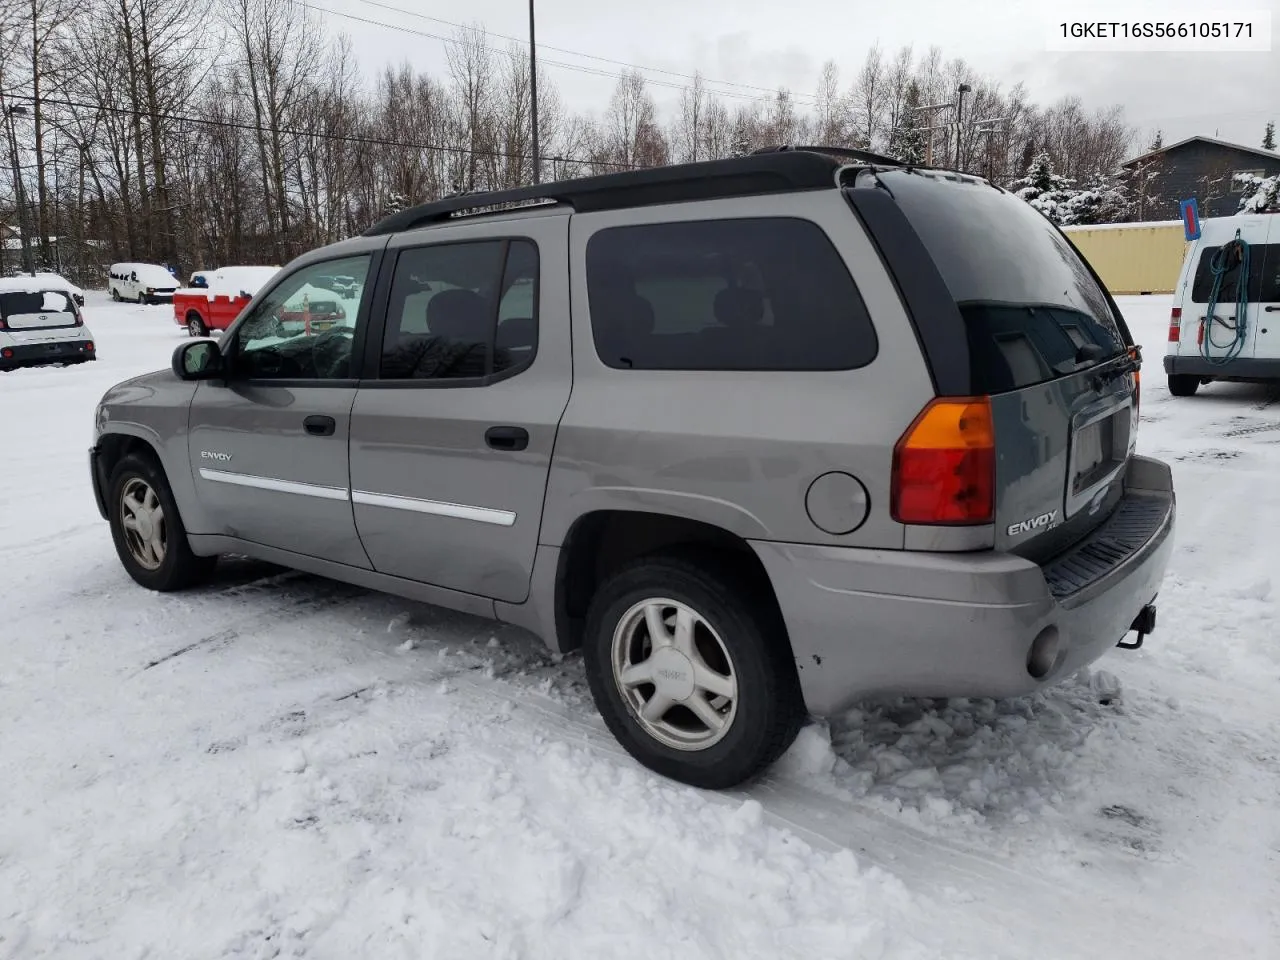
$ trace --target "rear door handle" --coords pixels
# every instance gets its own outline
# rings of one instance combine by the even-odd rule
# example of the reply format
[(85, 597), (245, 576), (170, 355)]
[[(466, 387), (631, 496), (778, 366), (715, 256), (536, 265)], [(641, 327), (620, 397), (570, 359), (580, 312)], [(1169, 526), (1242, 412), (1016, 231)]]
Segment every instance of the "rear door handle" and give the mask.
[(509, 426), (495, 426), (488, 429), (485, 434), (486, 443), (493, 449), (501, 450), (520, 451), (527, 448), (529, 440), (528, 431), (521, 427)]
[(333, 417), (322, 415), (313, 415), (305, 418), (303, 422), (304, 428), (308, 434), (316, 436), (332, 436), (336, 429), (336, 422)]

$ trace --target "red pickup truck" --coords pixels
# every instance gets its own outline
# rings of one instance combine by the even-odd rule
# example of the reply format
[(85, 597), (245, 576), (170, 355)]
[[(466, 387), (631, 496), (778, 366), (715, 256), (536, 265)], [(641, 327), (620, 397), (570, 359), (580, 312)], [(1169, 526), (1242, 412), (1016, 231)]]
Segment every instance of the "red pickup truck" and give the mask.
[(258, 291), (278, 273), (279, 267), (239, 266), (193, 274), (193, 283), (202, 283), (202, 286), (192, 286), (176, 289), (173, 298), (174, 321), (195, 337), (206, 337), (212, 332), (227, 329)]

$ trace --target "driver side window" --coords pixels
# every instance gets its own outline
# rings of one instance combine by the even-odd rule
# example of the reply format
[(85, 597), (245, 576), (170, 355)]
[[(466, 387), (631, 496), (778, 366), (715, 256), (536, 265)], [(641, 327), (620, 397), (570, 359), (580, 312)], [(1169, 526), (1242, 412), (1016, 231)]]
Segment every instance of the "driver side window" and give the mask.
[(351, 365), (354, 334), (371, 261), (370, 253), (346, 258), (313, 263), (293, 273), (277, 284), (241, 323), (235, 333), (233, 369), (237, 379), (347, 379), (354, 376)]

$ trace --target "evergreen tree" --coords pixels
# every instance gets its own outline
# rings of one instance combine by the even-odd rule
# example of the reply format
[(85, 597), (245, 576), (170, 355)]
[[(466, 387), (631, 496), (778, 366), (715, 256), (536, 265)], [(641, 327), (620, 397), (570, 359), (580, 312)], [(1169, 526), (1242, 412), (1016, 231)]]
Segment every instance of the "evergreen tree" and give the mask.
[(923, 127), (923, 122), (917, 109), (920, 105), (920, 95), (918, 85), (913, 81), (909, 85), (904, 101), (901, 122), (891, 133), (888, 146), (889, 155), (909, 165), (918, 165), (925, 163), (927, 150), (926, 133)]
[(1148, 149), (1149, 152), (1156, 151), (1163, 148), (1163, 140), (1162, 131), (1158, 129), (1155, 134), (1153, 139)]
[(1067, 204), (1076, 192), (1073, 188), (1073, 181), (1056, 173), (1048, 153), (1043, 151), (1030, 162), (1024, 177), (1010, 184), (1010, 190), (1026, 201), (1052, 221), (1059, 224), (1069, 222), (1070, 210)]
[(1240, 202), (1239, 211), (1245, 213), (1280, 212), (1280, 175), (1265, 177), (1244, 173), (1235, 175), (1234, 179), (1237, 185), (1242, 188), (1244, 193)]
[(1275, 129), (1275, 125), (1274, 121), (1268, 121), (1265, 126), (1264, 136), (1262, 142), (1263, 149), (1272, 150), (1276, 150)]

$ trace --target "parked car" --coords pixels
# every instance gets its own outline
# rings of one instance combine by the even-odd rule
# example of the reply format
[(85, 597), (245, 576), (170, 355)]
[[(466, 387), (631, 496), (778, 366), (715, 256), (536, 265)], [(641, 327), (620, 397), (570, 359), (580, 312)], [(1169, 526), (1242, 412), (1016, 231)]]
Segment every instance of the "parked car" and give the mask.
[(1170, 393), (1177, 397), (1193, 396), (1201, 385), (1217, 381), (1280, 383), (1280, 317), (1272, 316), (1280, 310), (1280, 217), (1273, 213), (1243, 215), (1202, 220), (1200, 237), (1189, 244), (1175, 289), (1164, 366)]
[(57, 273), (45, 272), (16, 272), (13, 277), (25, 280), (30, 279), (36, 281), (42, 289), (61, 290), (68, 293), (78, 306), (83, 306), (85, 302), (84, 291)]
[[(234, 552), (526, 627), (560, 652), (581, 648), (593, 697), (614, 736), (644, 765), (687, 783), (718, 789), (745, 781), (784, 752), (807, 715), (832, 715), (872, 695), (1007, 697), (1029, 693), (1068, 677), (1137, 630), (1137, 644), (1155, 627), (1155, 601), (1173, 543), (1174, 493), (1168, 465), (1135, 453), (1140, 355), (1115, 304), (1061, 231), (1017, 197), (974, 176), (902, 167), (868, 154), (815, 147), (441, 200), (395, 214), (357, 237), (299, 257), (247, 307), (220, 342), (194, 341), (176, 349), (171, 368), (113, 388), (99, 405), (90, 462), (95, 492), (125, 569), (143, 587), (176, 590), (207, 577), (217, 555)], [(280, 337), (280, 318), (317, 277), (342, 274), (375, 291), (346, 323), (309, 336)]]
[(96, 347), (92, 336), (72, 295), (63, 286), (51, 287), (37, 275), (0, 279), (0, 371), (10, 371), (21, 367), (85, 362), (96, 360)]
[(320, 275), (313, 280), (314, 285), (331, 291), (346, 299), (350, 299), (357, 287), (356, 278), (342, 275)]
[(178, 286), (178, 281), (164, 266), (144, 263), (116, 263), (110, 267), (108, 291), (115, 301), (128, 300), (151, 304), (171, 302), (175, 290)]
[(273, 278), (279, 271), (279, 267), (235, 266), (193, 274), (191, 287), (176, 289), (173, 299), (174, 321), (195, 337), (206, 337), (212, 332), (227, 329), (260, 288)]

